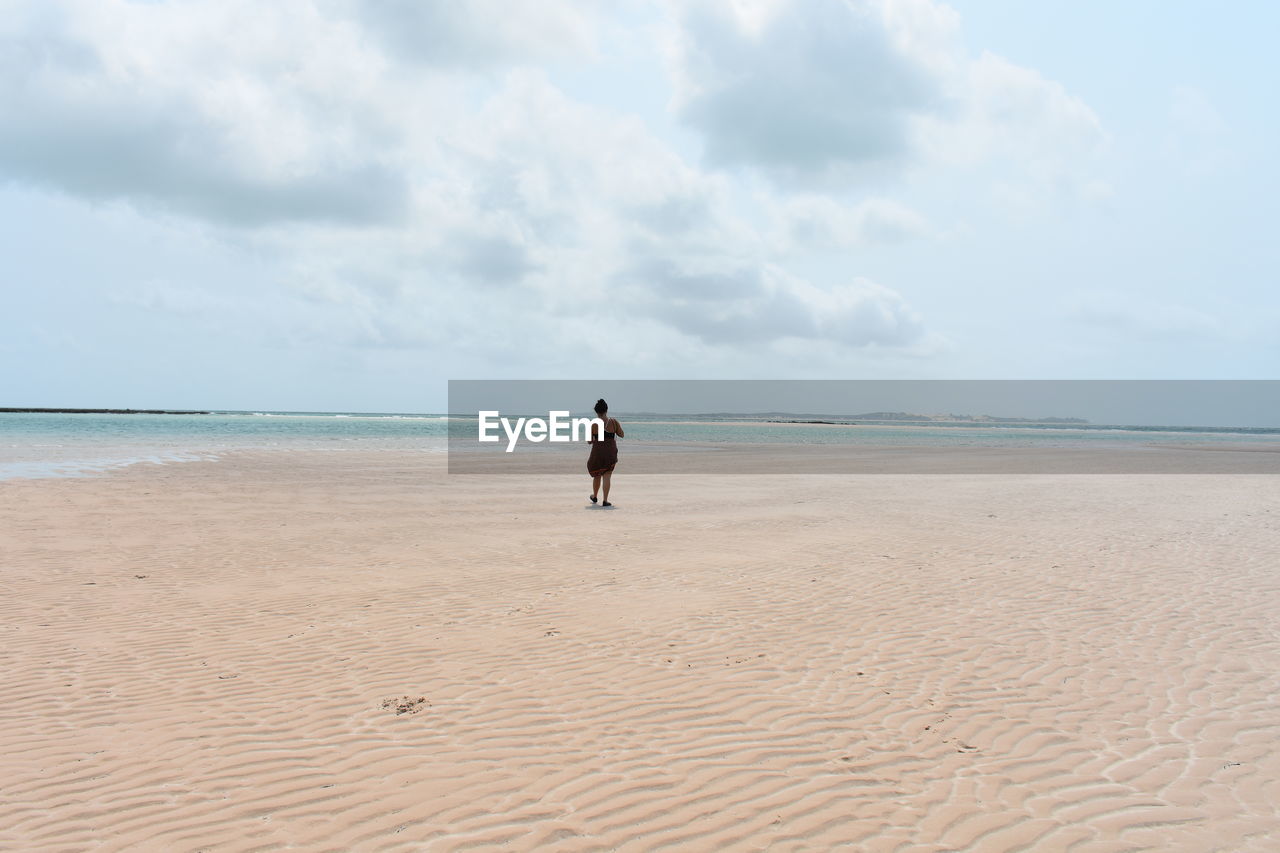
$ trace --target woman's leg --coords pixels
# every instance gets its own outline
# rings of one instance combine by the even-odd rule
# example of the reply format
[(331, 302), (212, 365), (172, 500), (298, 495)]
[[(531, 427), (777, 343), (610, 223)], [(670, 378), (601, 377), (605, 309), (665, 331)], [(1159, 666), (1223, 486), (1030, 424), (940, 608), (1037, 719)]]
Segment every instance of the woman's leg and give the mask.
[[(592, 493), (593, 498), (597, 496), (599, 492), (601, 484), (601, 476), (596, 474), (593, 478)], [(607, 488), (606, 490), (606, 500), (607, 498)]]
[(602, 477), (603, 481), (603, 492), (602, 499), (604, 503), (608, 503), (612, 471), (603, 473)]

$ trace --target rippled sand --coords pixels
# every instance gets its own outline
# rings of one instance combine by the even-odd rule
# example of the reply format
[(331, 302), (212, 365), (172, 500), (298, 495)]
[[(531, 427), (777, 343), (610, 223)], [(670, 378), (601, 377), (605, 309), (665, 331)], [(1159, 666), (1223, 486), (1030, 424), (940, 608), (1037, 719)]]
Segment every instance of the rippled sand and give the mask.
[(314, 453), (130, 468), (91, 479), (0, 482), (0, 849), (118, 850), (423, 849), (718, 849), (1275, 851), (1280, 829), (1280, 477), (1239, 475), (1043, 476), (630, 476), (620, 467), (610, 511), (586, 508), (586, 476), (448, 477), (441, 455)]

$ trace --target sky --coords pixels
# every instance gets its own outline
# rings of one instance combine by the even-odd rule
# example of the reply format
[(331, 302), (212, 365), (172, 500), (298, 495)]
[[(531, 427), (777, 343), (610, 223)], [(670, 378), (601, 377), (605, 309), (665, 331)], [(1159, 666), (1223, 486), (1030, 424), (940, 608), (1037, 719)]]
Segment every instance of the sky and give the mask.
[(0, 406), (150, 407), (324, 411), (443, 411), (451, 379), (1280, 379), (1280, 166), (1273, 33), (1280, 31), (1280, 5), (1268, 2), (821, 0), (715, 2), (508, 0), (0, 0)]

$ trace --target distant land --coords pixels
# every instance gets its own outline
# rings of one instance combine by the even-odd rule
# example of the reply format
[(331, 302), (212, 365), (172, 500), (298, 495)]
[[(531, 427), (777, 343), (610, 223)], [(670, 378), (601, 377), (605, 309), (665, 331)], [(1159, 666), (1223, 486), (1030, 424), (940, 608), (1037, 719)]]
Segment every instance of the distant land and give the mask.
[[(1087, 419), (1068, 417), (1023, 418), (960, 414), (924, 414), (880, 411), (849, 415), (841, 415), (777, 412), (747, 413), (716, 412), (712, 413), (682, 414), (645, 412), (619, 413), (624, 416), (657, 417), (684, 417), (754, 419), (774, 423), (846, 425), (869, 422), (1008, 424), (1090, 424)], [(0, 407), (0, 413), (101, 414), (128, 414), (210, 415), (216, 412), (209, 410), (123, 409), (101, 408), (66, 408)]]
[(923, 414), (885, 411), (843, 415), (779, 412), (743, 413), (715, 412), (679, 415), (681, 414), (646, 412), (618, 413), (632, 416), (651, 417), (750, 418), (775, 423), (851, 424), (867, 421), (878, 422), (1013, 424), (1091, 424), (1087, 419), (1071, 417), (1051, 417), (1029, 418), (947, 413), (943, 414)]
[(212, 414), (212, 411), (188, 410), (127, 409), (97, 409), (75, 408), (16, 408), (0, 407), (0, 413), (48, 413), (71, 414)]
[(927, 415), (901, 412), (872, 412), (853, 415), (841, 416), (839, 420), (788, 420), (775, 422), (796, 423), (842, 423), (866, 421), (903, 421), (923, 423), (1016, 423), (1039, 424), (1089, 424), (1088, 419), (1069, 417), (1047, 417), (1037, 418), (1001, 417), (988, 415), (948, 414)]

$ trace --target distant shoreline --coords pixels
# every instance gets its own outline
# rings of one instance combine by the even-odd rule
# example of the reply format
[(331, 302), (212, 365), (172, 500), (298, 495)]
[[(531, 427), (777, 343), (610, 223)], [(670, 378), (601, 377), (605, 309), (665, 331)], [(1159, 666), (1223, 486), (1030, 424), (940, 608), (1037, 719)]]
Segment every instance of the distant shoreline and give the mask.
[(1041, 419), (982, 416), (946, 418), (939, 417), (915, 416), (896, 418), (886, 418), (863, 416), (852, 416), (848, 419), (837, 420), (815, 419), (794, 420), (780, 419), (768, 419), (765, 423), (784, 424), (851, 425), (905, 424), (910, 425), (956, 424), (977, 425), (1019, 425), (1023, 424), (1067, 426), (1094, 426), (1089, 420), (1078, 418), (1045, 418)]
[[(1002, 417), (986, 415), (913, 415), (905, 413), (866, 413), (858, 415), (833, 415), (771, 412), (759, 413), (689, 413), (619, 412), (620, 418), (674, 424), (707, 425), (718, 423), (736, 426), (750, 426), (918, 428), (939, 427), (1058, 429), (1096, 432), (1112, 430), (1159, 433), (1204, 432), (1237, 432), (1243, 434), (1280, 434), (1280, 426), (1133, 424), (1096, 423), (1084, 418), (1053, 417), (1039, 418)], [(32, 407), (0, 407), (0, 414), (149, 415), (206, 416), (260, 416), (283, 417), (441, 419), (464, 421), (475, 418), (471, 413), (353, 412), (213, 410), (126, 408)], [(898, 418), (880, 417), (888, 414), (905, 414)]]
[(214, 414), (211, 410), (172, 410), (150, 409), (108, 409), (86, 408), (24, 408), (0, 407), (0, 413), (46, 413), (69, 414), (160, 414), (201, 415)]

